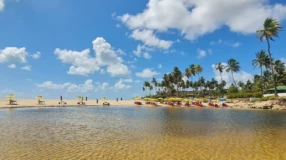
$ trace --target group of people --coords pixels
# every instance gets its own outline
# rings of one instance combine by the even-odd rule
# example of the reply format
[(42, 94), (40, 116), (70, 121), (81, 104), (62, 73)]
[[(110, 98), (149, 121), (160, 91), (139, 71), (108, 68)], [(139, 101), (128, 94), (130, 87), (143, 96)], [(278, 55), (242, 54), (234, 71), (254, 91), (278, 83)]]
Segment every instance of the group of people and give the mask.
[[(121, 102), (123, 100), (121, 96)], [(118, 103), (118, 98), (116, 100)]]
[[(63, 99), (61, 95), (60, 97), (60, 101), (64, 100)], [(96, 101), (97, 105), (99, 101), (97, 98)], [(85, 98), (87, 102), (88, 98), (88, 97)], [(121, 102), (123, 100), (122, 96), (121, 98)], [(116, 100), (118, 103), (118, 98)], [(83, 98), (82, 96), (82, 100), (83, 102)]]

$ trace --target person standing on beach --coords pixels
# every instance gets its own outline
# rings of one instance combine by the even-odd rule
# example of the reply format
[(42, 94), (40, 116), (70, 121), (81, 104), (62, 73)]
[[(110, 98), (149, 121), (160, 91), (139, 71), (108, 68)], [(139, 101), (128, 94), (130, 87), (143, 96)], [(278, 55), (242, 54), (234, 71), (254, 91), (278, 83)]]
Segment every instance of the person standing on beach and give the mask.
[(96, 101), (97, 105), (98, 103), (98, 98)]
[(122, 102), (122, 98), (121, 96), (121, 100)]
[(88, 98), (86, 96), (86, 102)]
[(116, 100), (118, 103), (118, 98)]
[(60, 101), (62, 101), (62, 96), (60, 96)]

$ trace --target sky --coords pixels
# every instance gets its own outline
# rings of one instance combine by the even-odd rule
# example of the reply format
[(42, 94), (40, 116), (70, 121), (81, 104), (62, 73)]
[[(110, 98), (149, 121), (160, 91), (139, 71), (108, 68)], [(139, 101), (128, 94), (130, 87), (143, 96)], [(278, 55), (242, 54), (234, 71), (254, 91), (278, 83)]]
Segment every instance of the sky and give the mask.
[[(172, 71), (175, 66), (179, 67), (183, 72), (190, 64), (201, 64), (203, 68), (203, 75), (207, 81), (215, 77), (220, 82), (219, 73), (213, 69), (218, 62), (226, 63), (231, 57), (240, 62), (241, 71), (234, 74), (235, 80), (245, 82), (252, 79), (254, 74), (259, 74), (259, 68), (253, 69), (252, 62), (256, 53), (263, 49), (267, 50), (267, 44), (258, 40), (255, 33), (256, 29), (261, 29), (264, 21), (268, 16), (279, 20), (282, 26), (286, 26), (286, 5), (284, 0), (198, 0), (112, 0), (86, 0), (81, 2), (73, 0), (0, 0), (0, 70), (1, 74), (0, 83), (0, 97), (13, 93), (18, 98), (33, 98), (39, 94), (47, 98), (57, 98), (61, 97), (73, 100), (77, 96), (86, 96), (90, 99), (98, 99), (105, 97), (112, 99), (118, 98), (129, 99), (136, 96), (144, 96), (142, 89), (144, 81), (150, 81), (154, 76), (159, 82), (163, 75)], [(281, 31), (275, 41), (271, 43), (273, 57), (286, 62), (286, 31)], [(229, 73), (223, 72), (223, 79), (230, 85), (232, 81)]]

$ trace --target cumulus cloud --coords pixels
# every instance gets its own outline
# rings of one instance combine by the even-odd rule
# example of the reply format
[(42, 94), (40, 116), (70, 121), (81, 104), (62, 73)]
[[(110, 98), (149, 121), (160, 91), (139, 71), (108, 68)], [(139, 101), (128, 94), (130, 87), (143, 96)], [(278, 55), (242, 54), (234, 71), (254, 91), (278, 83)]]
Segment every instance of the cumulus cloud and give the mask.
[(107, 68), (107, 72), (110, 73), (111, 76), (114, 77), (126, 77), (130, 76), (130, 72), (127, 66), (123, 64), (119, 63), (117, 64), (109, 65)]
[(142, 42), (146, 45), (148, 46), (155, 47), (163, 49), (167, 49), (171, 47), (173, 42), (171, 41), (161, 40), (157, 37), (154, 34), (152, 30), (142, 30), (136, 29), (132, 32), (131, 36), (133, 39), (138, 40)]
[(150, 78), (155, 77), (153, 76), (160, 74), (158, 72), (154, 71), (152, 71), (152, 69), (147, 68), (145, 69), (141, 72), (137, 72), (136, 75), (137, 76), (143, 78)]
[(22, 67), (21, 66), (21, 70), (31, 71), (29, 70), (31, 70), (31, 66), (27, 65)]
[(21, 63), (27, 63), (27, 59), (25, 58), (29, 55), (28, 53), (24, 47), (23, 48), (11, 47), (6, 47), (5, 49), (1, 50), (0, 51), (0, 63), (10, 62)]
[(68, 82), (69, 83), (58, 84), (51, 82), (53, 81), (48, 81), (44, 82), (41, 84), (37, 84), (37, 87), (40, 88), (52, 89), (53, 90), (66, 89), (67, 92), (84, 92), (82, 93), (90, 92), (94, 91), (95, 87), (94, 88), (93, 81), (90, 79), (89, 79), (83, 84), (75, 84)]
[(109, 84), (106, 82), (101, 83), (97, 82), (97, 86), (96, 91), (100, 90), (99, 89), (103, 91), (107, 90), (109, 88)]
[(130, 78), (128, 79), (122, 79), (123, 82), (132, 83), (133, 81), (134, 80)]
[[(241, 81), (245, 83), (249, 80), (253, 80), (253, 75), (244, 71), (238, 71), (240, 72), (233, 73), (234, 78), (237, 84), (240, 80)], [(222, 79), (227, 82), (225, 83), (227, 84), (226, 87), (229, 87), (232, 83), (233, 85), (233, 81), (232, 76), (230, 72), (229, 73), (225, 71), (225, 68), (222, 74)], [(212, 65), (212, 66), (214, 74), (215, 74), (215, 79), (219, 82), (221, 82), (221, 79), (220, 72), (215, 69), (215, 64)], [(225, 63), (221, 63), (225, 66), (227, 66), (227, 64)]]
[(113, 86), (115, 87), (113, 87), (115, 91), (128, 89), (132, 87), (129, 85), (124, 84), (122, 79), (121, 79)]
[(8, 69), (9, 68), (13, 69), (17, 67), (16, 66), (15, 64), (12, 64), (8, 65)]
[(132, 51), (134, 52), (132, 53), (138, 57), (141, 57), (142, 55), (145, 56), (142, 54), (147, 53), (147, 55), (149, 51), (154, 51), (154, 49), (146, 46), (145, 45), (141, 45), (139, 44), (136, 49), (137, 50)]
[(197, 49), (198, 54), (197, 59), (201, 59), (205, 57), (207, 54), (205, 50)]
[(3, 11), (4, 7), (5, 7), (4, 0), (0, 0), (0, 11)]
[(85, 76), (93, 73), (100, 70), (101, 68), (102, 67), (107, 66), (107, 72), (111, 74), (111, 76), (128, 76), (130, 73), (127, 66), (122, 63), (123, 59), (122, 58), (118, 56), (109, 43), (107, 43), (105, 39), (101, 37), (97, 37), (92, 43), (93, 45), (93, 49), (95, 52), (95, 56), (91, 56), (89, 48), (82, 51), (62, 50), (58, 48), (56, 48), (54, 53), (56, 54), (59, 60), (63, 63), (67, 64), (71, 64), (68, 74), (75, 75), (81, 75)]
[(225, 0), (175, 0), (149, 0), (147, 7), (142, 12), (135, 15), (125, 14), (118, 17), (123, 23), (127, 25), (130, 30), (146, 30), (166, 32), (172, 29), (178, 30), (186, 39), (193, 40), (208, 33), (214, 32), (226, 25), (231, 31), (245, 34), (254, 33), (257, 29), (261, 28), (264, 20), (268, 17), (272, 17), (281, 20), (285, 20), (286, 16), (286, 6), (282, 4), (272, 3), (266, 0), (231, 0), (233, 1)]
[(151, 59), (152, 57), (149, 53), (145, 52), (143, 55), (144, 58), (147, 59)]
[(127, 55), (123, 50), (119, 49), (117, 50), (116, 51), (116, 52), (118, 55), (125, 56)]
[(39, 59), (41, 55), (41, 53), (39, 52), (36, 53), (31, 55), (33, 59)]

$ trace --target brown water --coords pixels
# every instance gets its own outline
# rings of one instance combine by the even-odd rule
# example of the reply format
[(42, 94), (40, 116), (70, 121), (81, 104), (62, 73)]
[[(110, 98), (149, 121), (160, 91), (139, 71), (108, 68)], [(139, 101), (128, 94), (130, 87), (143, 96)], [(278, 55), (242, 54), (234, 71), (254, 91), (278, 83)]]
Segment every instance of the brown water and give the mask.
[(162, 160), (173, 159), (192, 159), (196, 160), (205, 159), (216, 159), (220, 160), (227, 159), (239, 160), (237, 159), (265, 160), (286, 159), (286, 112), (238, 110), (216, 109), (180, 108), (144, 108), (122, 107), (88, 107), (86, 108), (55, 108), (33, 109), (0, 110), (0, 159), (6, 160), (19, 159), (69, 159), (73, 160), (90, 159), (108, 159), (112, 160), (121, 159), (145, 159), (149, 160), (154, 159)]

